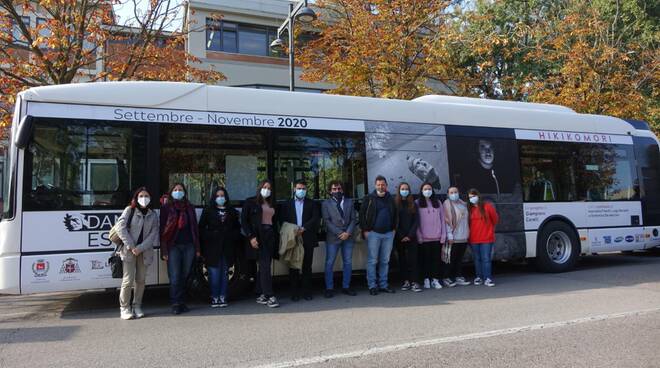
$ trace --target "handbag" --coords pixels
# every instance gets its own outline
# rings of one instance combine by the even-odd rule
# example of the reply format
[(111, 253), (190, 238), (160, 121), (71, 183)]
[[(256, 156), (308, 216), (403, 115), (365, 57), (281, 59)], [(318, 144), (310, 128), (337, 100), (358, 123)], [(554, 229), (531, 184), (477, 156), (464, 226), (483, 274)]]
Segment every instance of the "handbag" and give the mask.
[[(116, 245), (115, 249), (110, 257), (109, 256), (108, 263), (111, 270), (112, 278), (123, 278), (123, 262), (119, 254), (121, 249), (124, 245), (123, 242), (119, 236), (119, 229), (116, 223), (111, 229), (109, 235), (109, 239)], [(130, 225), (136, 208), (132, 208), (128, 218), (127, 225), (127, 229), (130, 229)]]
[(111, 270), (112, 278), (123, 278), (123, 262), (120, 257), (119, 252), (123, 244), (117, 247), (108, 260), (109, 265)]

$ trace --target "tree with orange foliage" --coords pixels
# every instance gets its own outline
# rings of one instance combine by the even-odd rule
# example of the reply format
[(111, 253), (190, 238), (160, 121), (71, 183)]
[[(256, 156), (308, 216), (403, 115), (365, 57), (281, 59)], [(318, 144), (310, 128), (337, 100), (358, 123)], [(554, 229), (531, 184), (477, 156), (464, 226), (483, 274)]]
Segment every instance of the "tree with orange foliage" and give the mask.
[(648, 121), (660, 135), (660, 52), (658, 48), (660, 37), (657, 18), (653, 17), (654, 10), (649, 3), (641, 0), (595, 0), (586, 2), (579, 0), (477, 0), (471, 8), (460, 9), (455, 26), (451, 28), (457, 41), (450, 52), (459, 63), (458, 70), (462, 71), (457, 87), (461, 94), (500, 99), (542, 102), (568, 106), (581, 113), (602, 114)]
[[(140, 0), (18, 0), (0, 0), (0, 137), (10, 121), (15, 97), (18, 92), (31, 87), (81, 82), (135, 80), (157, 80), (213, 82), (226, 78), (217, 71), (197, 69), (193, 65), (201, 61), (184, 51), (185, 33), (178, 31), (168, 31), (172, 26), (182, 5), (172, 0), (149, 0), (145, 9)], [(134, 11), (132, 17), (119, 24), (114, 13), (114, 6), (130, 6)]]
[(444, 0), (375, 0), (366, 2), (361, 0), (318, 0), (315, 4), (320, 16), (312, 26), (319, 31), (319, 36), (303, 47), (298, 58), (303, 68), (302, 79), (313, 82), (322, 81), (331, 83), (337, 86), (331, 93), (391, 98), (410, 99), (430, 92), (434, 81), (438, 84), (448, 84), (454, 74), (445, 45), (451, 41), (445, 31), (447, 14), (456, 1)]

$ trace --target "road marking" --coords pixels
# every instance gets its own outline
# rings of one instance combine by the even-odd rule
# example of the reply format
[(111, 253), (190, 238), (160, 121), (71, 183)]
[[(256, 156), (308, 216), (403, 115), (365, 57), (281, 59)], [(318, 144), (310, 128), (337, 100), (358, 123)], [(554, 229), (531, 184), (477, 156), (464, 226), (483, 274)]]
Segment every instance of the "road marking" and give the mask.
[(507, 335), (523, 332), (562, 327), (600, 321), (648, 314), (656, 312), (660, 312), (660, 308), (650, 309), (594, 316), (580, 318), (571, 320), (537, 324), (468, 334), (430, 339), (406, 343), (376, 347), (348, 352), (297, 359), (288, 361), (257, 366), (254, 368), (285, 368), (324, 363), (335, 360), (351, 358), (358, 358), (371, 355), (395, 352), (408, 349), (449, 343)]

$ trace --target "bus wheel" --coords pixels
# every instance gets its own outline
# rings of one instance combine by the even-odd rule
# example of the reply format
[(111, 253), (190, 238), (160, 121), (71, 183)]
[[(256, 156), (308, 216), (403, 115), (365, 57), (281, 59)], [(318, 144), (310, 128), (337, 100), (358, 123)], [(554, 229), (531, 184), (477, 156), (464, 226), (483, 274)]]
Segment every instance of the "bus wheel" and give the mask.
[(569, 271), (574, 267), (580, 253), (580, 246), (574, 230), (571, 226), (561, 221), (553, 221), (545, 225), (539, 233), (537, 240), (537, 254), (535, 262), (538, 269), (544, 272), (550, 272), (555, 273)]

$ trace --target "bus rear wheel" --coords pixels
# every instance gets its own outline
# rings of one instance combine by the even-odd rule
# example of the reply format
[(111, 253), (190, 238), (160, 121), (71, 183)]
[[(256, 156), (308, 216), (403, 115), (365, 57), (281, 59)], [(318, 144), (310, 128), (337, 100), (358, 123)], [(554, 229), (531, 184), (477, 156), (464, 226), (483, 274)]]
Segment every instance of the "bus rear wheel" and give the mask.
[(556, 273), (569, 271), (574, 268), (580, 253), (580, 245), (576, 234), (573, 228), (564, 222), (560, 221), (553, 221), (545, 225), (539, 233), (537, 240), (537, 253), (535, 262), (538, 269), (544, 272)]

